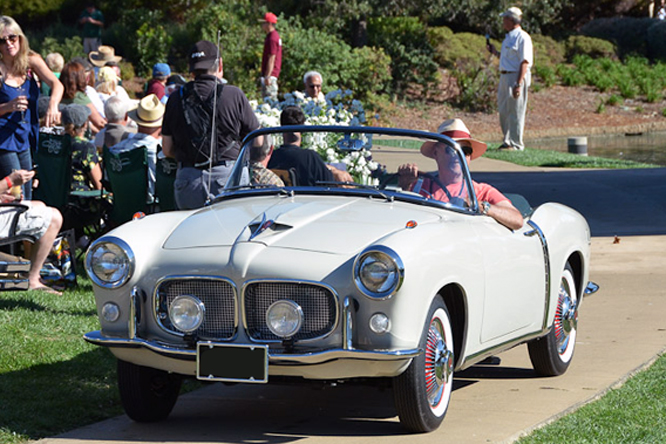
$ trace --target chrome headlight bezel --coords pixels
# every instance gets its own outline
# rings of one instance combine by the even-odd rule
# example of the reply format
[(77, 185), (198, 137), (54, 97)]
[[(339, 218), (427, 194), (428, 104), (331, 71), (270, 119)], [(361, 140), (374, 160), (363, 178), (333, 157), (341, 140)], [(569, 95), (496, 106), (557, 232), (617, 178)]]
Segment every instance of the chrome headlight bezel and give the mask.
[[(371, 246), (359, 254), (354, 263), (354, 281), (357, 288), (366, 296), (372, 299), (381, 300), (388, 299), (399, 290), (404, 279), (404, 266), (402, 261), (395, 251), (385, 246)], [(375, 271), (375, 275), (385, 274), (385, 278), (381, 283), (377, 282), (373, 283), (367, 277), (368, 267), (380, 265), (385, 271), (380, 269)]]
[[(135, 267), (135, 257), (133, 252), (127, 243), (120, 239), (112, 236), (108, 236), (95, 241), (89, 248), (86, 254), (85, 267), (88, 274), (92, 281), (97, 285), (103, 288), (112, 289), (117, 288), (127, 283), (134, 273)], [(101, 259), (99, 254), (104, 254), (103, 249), (110, 253), (115, 255), (122, 263), (118, 265), (120, 274), (110, 279), (105, 279), (96, 273), (96, 268), (99, 264)]]
[[(192, 295), (183, 294), (176, 297), (171, 303), (168, 309), (168, 313), (169, 319), (173, 326), (180, 331), (186, 333), (192, 333), (199, 329), (205, 320), (205, 305), (200, 299)], [(194, 321), (190, 327), (184, 327), (175, 313), (179, 304), (189, 304), (189, 309), (194, 310), (194, 315), (188, 315)]]
[[(274, 335), (283, 339), (288, 339), (296, 335), (302, 327), (304, 323), (304, 313), (302, 307), (294, 301), (287, 299), (280, 299), (271, 304), (266, 311), (266, 324), (269, 329)], [(279, 331), (272, 318), (278, 310), (282, 310), (282, 314), (288, 314), (291, 318), (290, 324), (292, 324), (289, 332)]]

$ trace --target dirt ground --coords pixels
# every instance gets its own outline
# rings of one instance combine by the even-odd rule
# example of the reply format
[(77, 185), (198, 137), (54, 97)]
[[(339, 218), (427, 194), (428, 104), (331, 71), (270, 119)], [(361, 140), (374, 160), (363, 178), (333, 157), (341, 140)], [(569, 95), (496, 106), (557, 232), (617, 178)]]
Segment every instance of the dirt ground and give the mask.
[[(650, 104), (640, 100), (627, 100), (619, 106), (605, 105), (604, 112), (598, 113), (599, 104), (606, 101), (609, 95), (600, 93), (588, 87), (571, 87), (556, 86), (538, 91), (529, 91), (528, 108), (526, 120), (525, 139), (530, 140), (552, 137), (585, 136), (603, 134), (642, 133), (653, 131), (666, 130), (666, 117), (661, 113), (666, 107), (666, 100)], [(497, 113), (466, 113), (454, 109), (442, 101), (431, 101), (416, 107), (402, 107), (388, 118), (392, 126), (434, 131), (442, 121), (454, 117), (461, 117), (470, 129), (474, 137), (491, 142), (500, 142), (502, 137)]]

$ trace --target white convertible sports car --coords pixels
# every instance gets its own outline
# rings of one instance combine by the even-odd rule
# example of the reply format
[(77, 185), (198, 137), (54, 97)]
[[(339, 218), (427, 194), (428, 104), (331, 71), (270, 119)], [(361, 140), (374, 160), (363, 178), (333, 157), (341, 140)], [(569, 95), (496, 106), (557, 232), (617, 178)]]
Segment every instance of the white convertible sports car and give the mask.
[[(86, 341), (109, 348), (118, 359), (118, 381), (123, 407), (134, 421), (155, 421), (167, 418), (177, 399), (183, 377), (209, 381), (267, 383), (284, 379), (329, 380), (391, 378), (395, 404), (401, 423), (412, 432), (436, 430), (447, 413), (455, 372), (519, 344), (526, 344), (535, 370), (539, 375), (559, 375), (566, 371), (574, 354), (579, 308), (584, 293), (594, 287), (588, 280), (591, 232), (584, 218), (569, 207), (549, 202), (531, 210), (523, 198), (524, 227), (512, 231), (482, 212), (461, 147), (448, 137), (431, 133), (384, 128), (304, 126), (266, 129), (249, 135), (224, 192), (200, 210), (159, 213), (133, 220), (93, 242), (86, 256), (86, 268), (93, 281), (101, 329), (85, 334)], [(419, 147), (427, 140), (450, 146), (462, 169), (459, 198), (436, 200), (430, 195), (400, 189), (395, 175), (369, 161), (370, 147)], [(286, 169), (286, 186), (262, 185), (250, 164), (251, 146), (271, 132), (276, 144), (287, 130), (300, 133), (305, 146), (327, 154), (329, 162), (342, 155), (356, 183), (321, 182), (301, 187), (294, 169)]]

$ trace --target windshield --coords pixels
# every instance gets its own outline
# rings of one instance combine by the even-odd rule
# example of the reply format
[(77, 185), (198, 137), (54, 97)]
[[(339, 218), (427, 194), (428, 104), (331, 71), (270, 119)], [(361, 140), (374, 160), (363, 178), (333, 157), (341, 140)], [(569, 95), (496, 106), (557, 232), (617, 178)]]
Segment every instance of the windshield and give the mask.
[(476, 210), (477, 206), (464, 154), (465, 147), (444, 136), (424, 132), (363, 127), (293, 126), (259, 130), (249, 135), (245, 142), (233, 172), (226, 185), (224, 195), (255, 190), (261, 191), (275, 189), (296, 193), (378, 193), (386, 197), (449, 207), (466, 211)]

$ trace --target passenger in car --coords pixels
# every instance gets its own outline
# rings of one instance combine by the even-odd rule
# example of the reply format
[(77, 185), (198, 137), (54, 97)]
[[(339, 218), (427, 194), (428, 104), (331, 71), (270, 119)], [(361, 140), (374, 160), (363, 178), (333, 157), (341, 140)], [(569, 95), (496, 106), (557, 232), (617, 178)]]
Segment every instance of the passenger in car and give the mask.
[[(318, 182), (353, 182), (352, 177), (345, 171), (340, 170), (332, 166), (327, 165), (315, 151), (301, 148), (301, 134), (297, 132), (283, 133), (284, 144), (275, 150), (268, 165), (270, 169), (287, 169), (294, 168), (298, 186), (316, 186)], [(287, 106), (280, 115), (281, 126), (300, 125), (305, 124), (305, 116), (301, 108), (297, 106)]]
[(269, 134), (263, 137), (263, 141), (261, 145), (252, 145), (250, 148), (250, 157), (252, 177), (251, 181), (253, 185), (273, 185), (279, 187), (284, 187), (285, 185), (278, 175), (266, 167), (271, 158), (273, 152), (273, 148), (272, 136)]
[[(454, 149), (440, 142), (430, 141), (421, 145), (421, 154), (436, 160), (438, 167), (437, 174), (419, 181), (418, 167), (415, 163), (401, 165), (398, 169), (399, 185), (405, 190), (413, 191), (440, 201), (466, 206), (470, 205), (465, 184), (460, 159)], [(500, 191), (488, 184), (473, 181), (474, 190), (478, 201), (481, 213), (491, 217), (501, 224), (513, 230), (521, 228), (524, 222), (522, 215)], [(438, 129), (438, 133), (445, 135), (458, 142), (461, 146), (468, 163), (483, 155), (487, 148), (486, 144), (472, 138), (468, 129), (461, 119), (449, 119), (441, 124)]]

